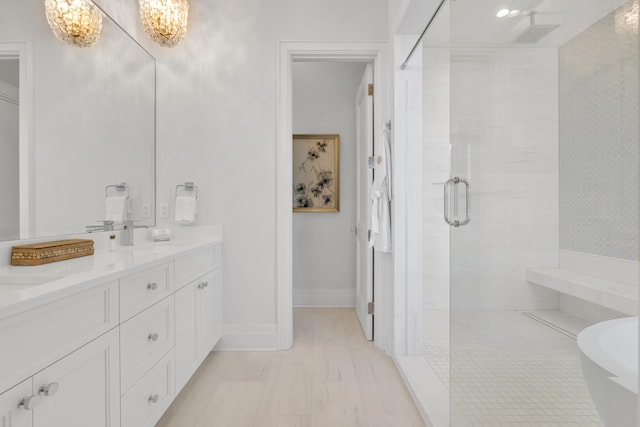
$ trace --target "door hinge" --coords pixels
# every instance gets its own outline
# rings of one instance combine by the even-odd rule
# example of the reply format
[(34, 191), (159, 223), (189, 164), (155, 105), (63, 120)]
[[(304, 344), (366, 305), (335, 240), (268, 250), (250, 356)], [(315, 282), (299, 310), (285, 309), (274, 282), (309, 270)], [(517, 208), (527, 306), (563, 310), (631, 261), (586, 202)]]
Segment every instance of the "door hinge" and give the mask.
[(373, 96), (374, 94), (374, 85), (372, 84), (368, 84), (368, 94), (369, 96)]
[(369, 156), (367, 159), (367, 164), (369, 169), (375, 169), (376, 157), (377, 156)]
[(373, 302), (369, 302), (368, 305), (368, 314), (373, 315), (375, 307)]

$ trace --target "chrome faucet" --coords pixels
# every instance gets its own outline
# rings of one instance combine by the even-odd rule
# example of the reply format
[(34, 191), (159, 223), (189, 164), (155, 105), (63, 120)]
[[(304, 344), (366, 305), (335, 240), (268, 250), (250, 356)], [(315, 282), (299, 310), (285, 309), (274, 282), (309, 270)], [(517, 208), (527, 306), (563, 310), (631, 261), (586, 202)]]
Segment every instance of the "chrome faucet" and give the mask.
[(103, 224), (101, 225), (88, 225), (85, 227), (87, 233), (90, 233), (106, 231), (113, 231), (114, 229), (114, 221), (108, 220), (102, 220)]
[(134, 225), (135, 220), (124, 220), (122, 230), (120, 242), (122, 246), (134, 246), (134, 230), (140, 228), (146, 228), (144, 229), (150, 228), (146, 225)]

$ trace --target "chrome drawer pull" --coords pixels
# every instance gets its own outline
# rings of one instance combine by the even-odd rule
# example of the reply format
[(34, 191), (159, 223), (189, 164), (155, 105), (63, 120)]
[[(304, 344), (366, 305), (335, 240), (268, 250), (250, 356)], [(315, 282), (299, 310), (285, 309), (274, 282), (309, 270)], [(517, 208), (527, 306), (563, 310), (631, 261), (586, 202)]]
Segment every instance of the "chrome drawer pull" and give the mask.
[(40, 394), (42, 394), (47, 397), (54, 396), (57, 392), (59, 388), (59, 384), (55, 382), (53, 382), (42, 386), (40, 390)]
[(148, 402), (154, 403), (154, 404), (158, 402), (159, 398), (159, 396), (158, 394), (154, 394), (150, 396), (148, 400), (150, 401)]
[(24, 397), (17, 406), (21, 408), (28, 411), (33, 410), (41, 400), (41, 396), (37, 395), (32, 395), (34, 396)]
[(157, 341), (159, 337), (158, 333), (152, 333), (148, 335), (148, 340), (153, 341)]
[(150, 290), (154, 291), (158, 289), (158, 284), (155, 282), (148, 284), (147, 289)]
[(48, 397), (54, 396), (58, 391), (60, 385), (56, 382), (51, 382), (53, 383), (46, 384), (41, 387), (38, 395), (35, 395), (28, 397), (23, 398), (18, 405), (20, 407), (26, 410), (33, 410), (43, 396)]

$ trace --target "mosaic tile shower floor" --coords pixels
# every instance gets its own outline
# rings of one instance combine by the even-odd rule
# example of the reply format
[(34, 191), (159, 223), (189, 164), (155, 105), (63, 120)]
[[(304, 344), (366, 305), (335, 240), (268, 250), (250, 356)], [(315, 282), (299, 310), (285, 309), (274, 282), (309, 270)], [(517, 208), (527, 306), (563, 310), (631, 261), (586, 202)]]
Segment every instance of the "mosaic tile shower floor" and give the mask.
[(441, 310), (425, 311), (424, 353), (426, 360), (444, 384), (450, 387), (452, 405), (451, 426), (516, 426), (599, 427), (603, 426), (592, 402), (582, 375), (578, 348), (575, 340), (528, 317), (517, 311), (459, 311), (454, 314), (451, 348), (452, 357), (450, 363), (449, 340), (450, 327), (449, 311)]

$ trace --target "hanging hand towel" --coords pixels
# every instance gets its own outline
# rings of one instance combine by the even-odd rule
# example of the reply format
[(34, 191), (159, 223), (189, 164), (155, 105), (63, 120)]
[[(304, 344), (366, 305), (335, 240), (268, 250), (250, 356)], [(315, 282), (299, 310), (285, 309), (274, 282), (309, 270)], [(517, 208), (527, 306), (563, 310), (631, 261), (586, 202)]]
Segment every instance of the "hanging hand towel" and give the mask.
[(185, 224), (191, 224), (195, 222), (197, 213), (197, 198), (193, 196), (176, 196), (175, 215), (175, 222)]
[(105, 220), (120, 223), (124, 221), (127, 210), (127, 196), (111, 196), (106, 198), (105, 211)]

